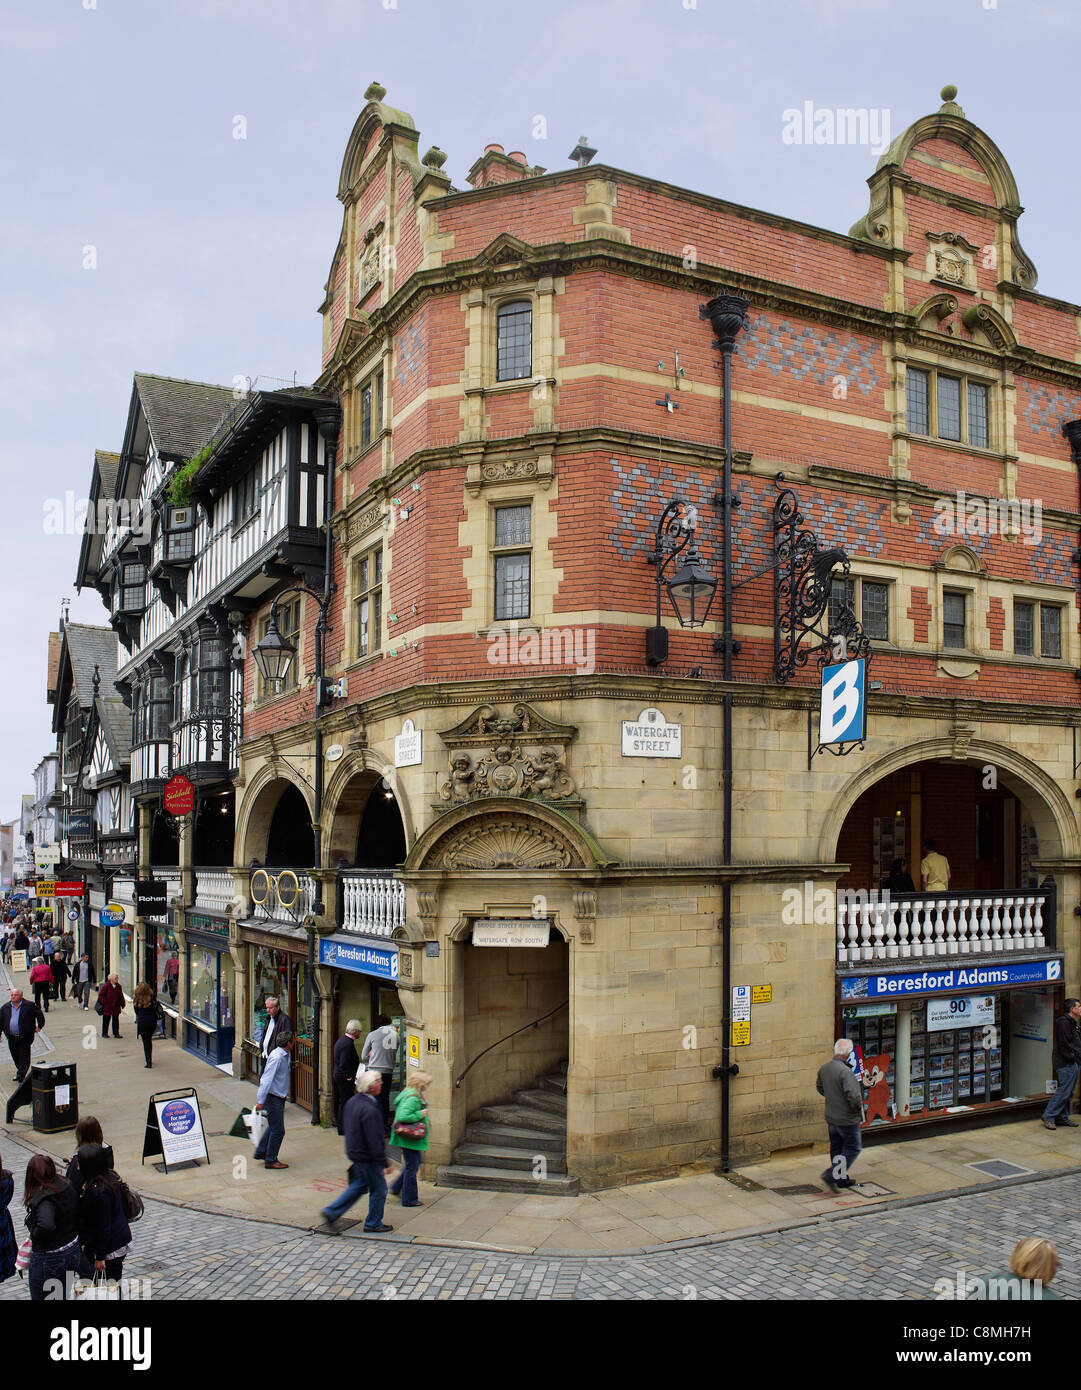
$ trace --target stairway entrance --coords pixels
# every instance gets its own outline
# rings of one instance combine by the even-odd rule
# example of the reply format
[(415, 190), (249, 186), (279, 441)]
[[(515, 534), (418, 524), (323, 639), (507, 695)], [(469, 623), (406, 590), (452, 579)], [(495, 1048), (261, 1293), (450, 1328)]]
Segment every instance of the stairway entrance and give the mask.
[(462, 1106), (453, 1135), (463, 1135), (450, 1163), (437, 1169), (439, 1184), (514, 1191), (575, 1193), (579, 1184), (566, 1175), (569, 958), (568, 943), (553, 930), (546, 946), (484, 946), (465, 939), (456, 943), (455, 969), (460, 972), (463, 1028), (455, 1078), (455, 1099)]
[(533, 1087), (517, 1091), (510, 1102), (485, 1105), (469, 1116), (464, 1141), (454, 1150), (454, 1163), (437, 1168), (437, 1186), (572, 1196), (579, 1193), (579, 1180), (566, 1174), (567, 1099), (567, 1063), (564, 1059), (553, 1072), (539, 1078)]

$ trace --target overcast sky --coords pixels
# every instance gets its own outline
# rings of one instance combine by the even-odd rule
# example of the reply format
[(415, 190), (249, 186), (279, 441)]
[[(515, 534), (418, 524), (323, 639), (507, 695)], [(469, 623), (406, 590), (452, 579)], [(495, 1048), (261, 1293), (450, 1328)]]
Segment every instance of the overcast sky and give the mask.
[(0, 820), (15, 816), (37, 760), (54, 744), (45, 697), (47, 632), (56, 627), (62, 597), (71, 597), (73, 619), (105, 624), (106, 613), (95, 592), (73, 595), (79, 537), (43, 533), (49, 500), (86, 496), (95, 448), (120, 448), (135, 370), (228, 384), (238, 375), (311, 381), (319, 371), (319, 303), (341, 224), (336, 188), (346, 141), (373, 78), (418, 124), (421, 154), (434, 143), (450, 155), (446, 168), (457, 188), (487, 142), (525, 151), (531, 163), (561, 170), (580, 134), (588, 137), (605, 163), (843, 232), (863, 214), (876, 154), (863, 146), (785, 144), (781, 137), (785, 109), (857, 107), (888, 114), (891, 136), (940, 105), (939, 88), (953, 81), (966, 114), (998, 143), (1012, 167), (1026, 207), (1019, 234), (1047, 295), (1079, 302), (1076, 58), (1081, 12), (1072, 0), (628, 0), (0, 0), (0, 189), (0, 400), (3, 404), (0, 627), (5, 669), (0, 758)]

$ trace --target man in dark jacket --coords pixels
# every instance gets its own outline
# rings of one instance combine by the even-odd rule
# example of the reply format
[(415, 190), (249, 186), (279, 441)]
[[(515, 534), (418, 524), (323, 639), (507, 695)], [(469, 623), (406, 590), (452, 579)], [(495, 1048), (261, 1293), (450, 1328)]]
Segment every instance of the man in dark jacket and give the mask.
[(822, 1174), (823, 1181), (832, 1189), (852, 1187), (851, 1168), (862, 1149), (860, 1128), (863, 1116), (862, 1101), (859, 1084), (849, 1064), (854, 1045), (847, 1038), (835, 1041), (833, 1059), (820, 1067), (815, 1088), (825, 1099), (825, 1115), (830, 1141), (831, 1167)]
[(1077, 1128), (1077, 1122), (1070, 1118), (1070, 1107), (1073, 1093), (1081, 1067), (1081, 1001), (1069, 997), (1065, 1002), (1065, 1014), (1054, 1023), (1053, 1064), (1058, 1076), (1058, 1088), (1048, 1102), (1042, 1117), (1044, 1127), (1053, 1131), (1059, 1125)]
[(357, 1078), (355, 1095), (346, 1103), (343, 1113), (347, 1157), (352, 1161), (349, 1171), (350, 1184), (338, 1199), (320, 1212), (330, 1233), (338, 1234), (340, 1217), (365, 1193), (369, 1193), (369, 1205), (364, 1227), (366, 1233), (389, 1232), (394, 1228), (382, 1222), (387, 1190), (386, 1175), (395, 1171), (394, 1165), (388, 1163), (379, 1094), (383, 1079), (379, 1072), (365, 1071)]
[(355, 1080), (359, 1062), (356, 1046), (356, 1041), (361, 1033), (361, 1026), (358, 1020), (352, 1019), (347, 1023), (344, 1036), (335, 1043), (333, 1051), (332, 1074), (334, 1088), (336, 1121), (339, 1135), (344, 1135), (343, 1112), (346, 1103), (355, 1093)]
[(72, 968), (73, 993), (76, 1002), (81, 1004), (84, 1010), (89, 1009), (89, 999), (92, 986), (96, 984), (96, 972), (88, 954), (84, 952), (80, 959)]
[(31, 1050), (35, 1034), (45, 1026), (45, 1018), (40, 1008), (24, 999), (21, 990), (12, 989), (9, 1002), (0, 1009), (0, 1029), (8, 1041), (8, 1046), (16, 1068), (16, 1075), (13, 1079), (19, 1083), (23, 1080), (30, 1065)]

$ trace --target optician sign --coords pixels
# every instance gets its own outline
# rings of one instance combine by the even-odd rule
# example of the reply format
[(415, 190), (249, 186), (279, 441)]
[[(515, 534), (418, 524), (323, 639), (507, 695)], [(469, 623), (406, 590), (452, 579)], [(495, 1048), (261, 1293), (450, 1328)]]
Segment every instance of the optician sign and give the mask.
[(942, 970), (842, 978), (841, 1001), (905, 996), (909, 997), (953, 992), (959, 990), (1062, 982), (1062, 959), (985, 965)]
[(397, 980), (399, 973), (399, 958), (397, 949), (372, 946), (359, 941), (354, 942), (340, 936), (320, 938), (319, 958), (320, 964), (327, 965), (390, 980)]

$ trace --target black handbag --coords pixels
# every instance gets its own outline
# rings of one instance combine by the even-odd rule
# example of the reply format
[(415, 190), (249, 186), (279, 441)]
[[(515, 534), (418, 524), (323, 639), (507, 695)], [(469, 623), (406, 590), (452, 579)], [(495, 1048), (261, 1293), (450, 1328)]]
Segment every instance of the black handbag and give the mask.
[(95, 1012), (100, 1016), (104, 1016), (104, 1007), (99, 998), (95, 1005)]

